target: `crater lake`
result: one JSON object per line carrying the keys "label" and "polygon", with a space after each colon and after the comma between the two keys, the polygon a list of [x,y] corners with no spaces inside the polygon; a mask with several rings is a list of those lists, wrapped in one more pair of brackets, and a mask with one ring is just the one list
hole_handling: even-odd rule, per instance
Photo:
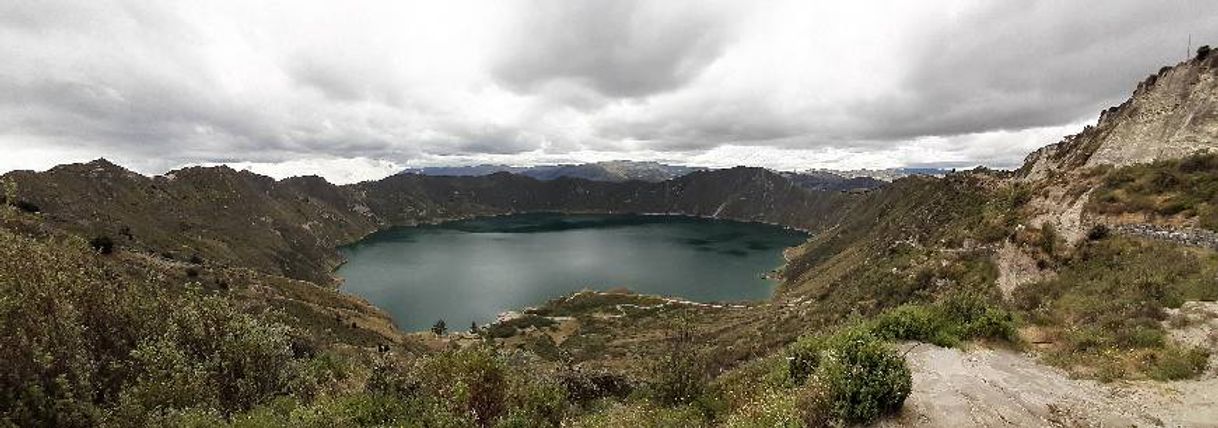
{"label": "crater lake", "polygon": [[442,318],[451,329],[463,330],[473,321],[480,325],[494,320],[500,312],[523,309],[582,289],[605,290],[624,287],[639,293],[663,295],[702,302],[761,300],[770,297],[777,283],[763,276],[783,264],[783,249],[802,243],[808,236],[802,232],[764,224],[674,216],[630,215],[525,214],[487,217],[416,227],[396,228],[376,233],[340,249],[348,261],[337,270],[345,291],[362,297],[390,313],[400,328],[423,331]]}

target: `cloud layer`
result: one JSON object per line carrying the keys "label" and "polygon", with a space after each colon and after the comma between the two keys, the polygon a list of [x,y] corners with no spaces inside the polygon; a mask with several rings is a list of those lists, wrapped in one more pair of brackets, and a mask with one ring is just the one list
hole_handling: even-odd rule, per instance
{"label": "cloud layer", "polygon": [[604,1],[535,0],[424,2],[359,0],[338,5],[318,2],[160,2],[19,0],[0,4],[0,134],[0,169],[34,168],[104,156],[154,174],[184,164],[231,163],[278,175],[320,172],[339,182],[370,178],[405,165],[487,162],[528,163],[633,158],[716,165],[746,163],[782,168],[984,164],[1003,167],[1016,165],[1027,150],[1052,142],[1126,97],[1140,78],[1186,57],[1190,34],[1195,45],[1218,42],[1218,4],[1205,1],[974,2],[961,0],[868,2]]}

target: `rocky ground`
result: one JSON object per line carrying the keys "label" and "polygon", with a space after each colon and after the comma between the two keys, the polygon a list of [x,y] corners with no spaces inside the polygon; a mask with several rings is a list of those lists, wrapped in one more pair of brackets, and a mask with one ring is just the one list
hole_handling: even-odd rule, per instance
{"label": "rocky ground", "polygon": [[[1197,379],[1171,382],[1141,381],[1102,383],[1092,380],[1073,379],[1063,370],[1040,363],[1033,354],[979,346],[966,350],[944,348],[922,343],[900,344],[913,372],[913,389],[900,416],[876,424],[883,427],[930,426],[1065,426],[1072,427],[1127,426],[1218,427],[1218,358],[1212,357],[1209,371]],[[1171,310],[1168,328],[1173,340],[1191,346],[1205,346],[1218,355],[1218,302],[1187,302],[1179,309]]]}
{"label": "rocky ground", "polygon": [[923,344],[902,344],[913,373],[913,389],[900,416],[876,424],[882,427],[925,426],[929,427],[970,426],[998,427],[1003,426],[1184,426],[1193,427],[1218,426],[1218,379],[1211,375],[1198,380],[1171,382],[1118,382],[1103,384],[1096,381],[1071,379],[1062,370],[1039,363],[1031,356],[1004,349],[975,348],[966,351]]}

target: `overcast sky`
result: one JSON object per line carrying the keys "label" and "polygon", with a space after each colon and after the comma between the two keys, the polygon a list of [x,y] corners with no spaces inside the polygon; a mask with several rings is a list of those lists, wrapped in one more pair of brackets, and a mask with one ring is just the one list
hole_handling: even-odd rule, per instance
{"label": "overcast sky", "polygon": [[836,1],[462,1],[106,1],[0,0],[0,170],[33,169],[103,157],[150,175],[188,164],[226,163],[275,176],[317,173],[340,183],[381,177],[408,166],[496,163],[523,164],[630,159],[713,166],[754,165],[781,169],[919,166],[1016,166],[1030,150],[1053,142],[1093,121],[1101,109],[1123,101],[1142,77],[1186,58],[1189,44],[1218,43],[1218,1]]}

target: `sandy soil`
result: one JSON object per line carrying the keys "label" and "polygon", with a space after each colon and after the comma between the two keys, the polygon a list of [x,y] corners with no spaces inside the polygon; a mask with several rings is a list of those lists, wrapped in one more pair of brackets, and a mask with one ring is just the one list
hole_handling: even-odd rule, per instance
{"label": "sandy soil", "polygon": [[913,373],[913,389],[901,415],[875,424],[880,427],[1049,426],[1077,427],[1124,426],[1159,426],[1218,427],[1218,379],[1211,374],[1199,380],[1176,382],[1130,382],[1102,384],[1095,381],[1071,379],[1063,371],[1037,362],[1030,356],[1007,350],[978,348],[965,351],[924,344],[902,344]]}

